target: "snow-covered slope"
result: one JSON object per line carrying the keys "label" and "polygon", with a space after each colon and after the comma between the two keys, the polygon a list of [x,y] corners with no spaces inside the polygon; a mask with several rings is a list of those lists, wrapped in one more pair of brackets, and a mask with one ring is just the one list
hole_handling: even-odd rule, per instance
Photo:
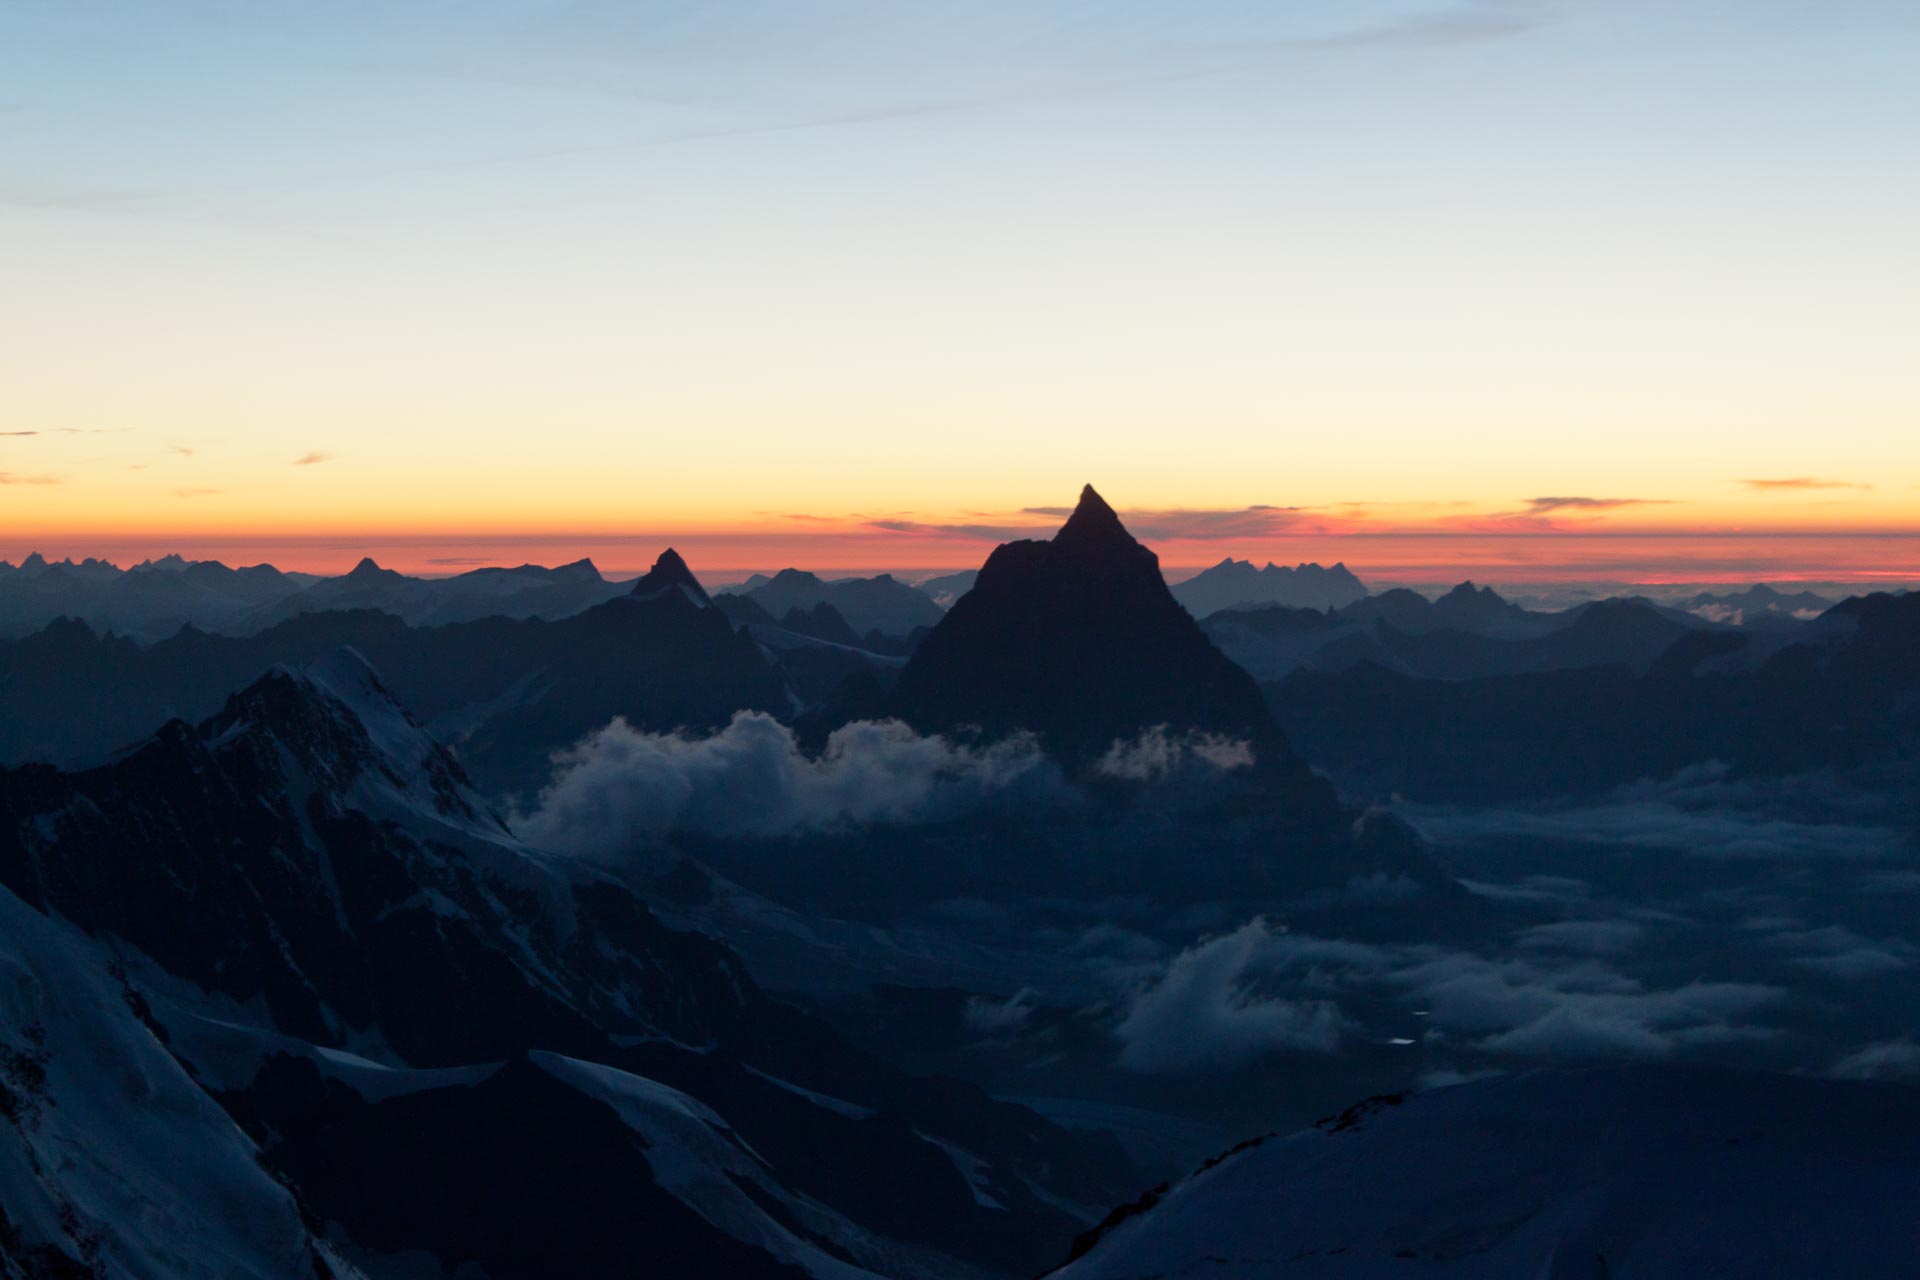
{"label": "snow-covered slope", "polygon": [[254,1145],[143,1024],[106,950],[0,889],[0,1278],[68,1275],[274,1277],[338,1275],[303,1227],[295,1198],[260,1165]]}
{"label": "snow-covered slope", "polygon": [[1703,1277],[1886,1278],[1913,1276],[1920,1251],[1920,1092],[1907,1087],[1699,1069],[1648,1067],[1526,1074],[1360,1104],[1311,1131],[1250,1144],[1110,1221],[1086,1254],[1056,1274],[1063,1280],[1130,1280],[1148,1277],[1401,1277],[1430,1274],[1486,1280],[1698,1280]]}
{"label": "snow-covered slope", "polygon": [[[303,1220],[349,1265],[383,1277],[422,1251],[493,1276],[636,1274],[975,1276],[1031,1273],[1089,1220],[1059,1206],[1108,1202],[1125,1189],[1106,1145],[952,1081],[910,1077],[862,1054],[813,1017],[767,996],[723,943],[666,928],[627,887],[602,871],[522,845],[474,793],[460,765],[400,706],[365,662],[348,652],[310,669],[269,674],[197,727],[175,722],[109,765],[73,773],[37,765],[0,771],[0,1078],[0,1256],[47,1245],[72,1258],[162,1250],[105,1275],[315,1275]],[[952,1146],[977,1156],[978,1176],[956,1168]],[[90,1225],[98,1217],[128,1235],[123,1246]]]}

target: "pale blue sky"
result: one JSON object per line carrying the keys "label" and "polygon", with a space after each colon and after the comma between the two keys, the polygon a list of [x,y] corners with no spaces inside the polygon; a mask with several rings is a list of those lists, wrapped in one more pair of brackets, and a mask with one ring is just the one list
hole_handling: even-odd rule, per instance
{"label": "pale blue sky", "polygon": [[42,435],[0,446],[0,522],[41,530],[111,519],[158,528],[505,523],[737,520],[770,511],[960,513],[1058,501],[1095,477],[1135,507],[1467,502],[1497,512],[1544,493],[1663,499],[1661,520],[1804,527],[1824,517],[1741,478],[1817,476],[1855,483],[1842,523],[1913,524],[1920,488],[1920,6],[1888,0],[1401,0],[1397,3],[689,3],[335,3],[10,0],[0,7],[0,425]]}

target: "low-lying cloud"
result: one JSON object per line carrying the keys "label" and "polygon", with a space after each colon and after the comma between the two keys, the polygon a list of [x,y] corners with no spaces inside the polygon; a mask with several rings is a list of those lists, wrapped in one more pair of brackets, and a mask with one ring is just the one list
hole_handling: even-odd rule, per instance
{"label": "low-lying cloud", "polygon": [[1205,941],[1179,954],[1158,981],[1138,994],[1117,1029],[1122,1065],[1140,1072],[1167,1073],[1236,1066],[1273,1051],[1288,1050],[1328,1053],[1338,1048],[1343,1020],[1337,1005],[1323,1000],[1301,1001],[1257,995],[1249,969],[1277,935],[1264,919],[1255,919],[1232,933]]}
{"label": "low-lying cloud", "polygon": [[[674,831],[721,837],[773,837],[877,824],[912,825],[943,822],[991,811],[1031,813],[1073,808],[1088,802],[1032,735],[1018,734],[981,746],[918,733],[898,720],[852,722],[832,733],[818,756],[805,753],[790,728],[766,713],[742,711],[723,729],[708,735],[643,732],[619,718],[554,758],[555,773],[532,812],[515,818],[516,831],[536,846],[592,857],[613,859]],[[1248,744],[1207,734],[1175,735],[1162,726],[1116,742],[1094,768],[1097,775],[1152,786],[1168,804],[1202,794],[1223,776],[1253,764]]]}
{"label": "low-lying cloud", "polygon": [[1673,850],[1697,857],[1733,860],[1883,860],[1899,856],[1910,839],[1893,827],[1862,824],[1806,806],[1804,818],[1777,801],[1771,808],[1739,809],[1733,796],[1702,798],[1684,787],[1665,788],[1652,784],[1622,789],[1607,800],[1595,804],[1531,809],[1409,808],[1409,818],[1421,832],[1443,844],[1518,837],[1637,850]]}
{"label": "low-lying cloud", "polygon": [[721,836],[767,837],[871,823],[922,823],[956,818],[994,806],[1062,804],[1068,793],[1059,771],[1031,736],[1018,735],[978,748],[919,734],[898,721],[856,722],[833,732],[820,756],[806,756],[790,728],[765,713],[739,712],[726,727],[706,737],[643,732],[619,718],[556,758],[557,775],[541,795],[538,808],[515,825],[535,845],[589,856],[614,857],[652,836],[679,830]]}
{"label": "low-lying cloud", "polygon": [[1204,774],[1248,768],[1255,762],[1249,742],[1196,731],[1181,737],[1163,725],[1147,729],[1134,739],[1116,741],[1094,767],[1097,774],[1137,782],[1157,782],[1197,768]]}
{"label": "low-lying cloud", "polygon": [[1530,929],[1521,935],[1522,954],[1488,955],[1425,944],[1381,944],[1289,933],[1258,919],[1145,968],[1117,1024],[1121,1065],[1138,1071],[1170,1073],[1241,1065],[1275,1050],[1333,1052],[1346,1037],[1381,1034],[1377,1011],[1359,1022],[1346,1011],[1397,1007],[1418,1021],[1392,1033],[1421,1036],[1430,1066],[1441,1066],[1442,1056],[1467,1055],[1463,1061],[1660,1059],[1727,1046],[1771,1043],[1779,1030],[1757,1019],[1777,1011],[1790,992],[1783,985],[1698,978],[1675,985],[1654,985],[1617,967],[1621,955],[1645,938],[1641,926],[1627,922],[1571,921]]}

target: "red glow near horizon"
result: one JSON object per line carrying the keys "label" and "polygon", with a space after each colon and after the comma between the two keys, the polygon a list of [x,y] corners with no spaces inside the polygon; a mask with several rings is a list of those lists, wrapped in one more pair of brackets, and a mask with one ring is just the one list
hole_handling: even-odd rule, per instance
{"label": "red glow near horizon", "polygon": [[[1681,585],[1761,580],[1896,583],[1920,580],[1920,536],[1912,533],[1647,533],[1450,531],[1316,533],[1274,537],[1144,539],[1159,555],[1169,577],[1178,579],[1227,558],[1286,564],[1340,562],[1368,581],[1441,584],[1468,579],[1516,584],[1598,582]],[[337,575],[369,555],[383,566],[418,575],[449,575],[488,565],[559,564],[589,557],[612,578],[639,574],[669,545],[676,547],[698,573],[718,584],[791,566],[829,574],[891,573],[924,576],[978,567],[1000,539],[852,529],[811,532],[784,530],[485,535],[401,534],[48,537],[8,536],[0,544],[0,557],[16,563],[35,550],[51,559],[97,557],[125,566],[171,554],[238,565],[266,562],[287,570]],[[1049,537],[1052,528],[1035,526],[1030,536]]]}

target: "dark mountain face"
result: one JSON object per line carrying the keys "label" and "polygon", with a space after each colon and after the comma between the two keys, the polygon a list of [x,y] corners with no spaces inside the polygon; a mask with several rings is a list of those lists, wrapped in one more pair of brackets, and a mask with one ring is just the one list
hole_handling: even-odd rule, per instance
{"label": "dark mountain face", "polygon": [[1199,731],[1252,741],[1258,754],[1292,762],[1291,754],[1261,704],[1253,680],[1216,649],[1166,588],[1154,554],[1131,537],[1110,507],[1088,486],[1073,514],[1051,541],[1020,541],[999,547],[984,565],[972,590],[959,599],[913,654],[894,689],[893,706],[901,717],[924,731],[950,731],[974,725],[991,737],[1026,729],[1037,733],[1063,760],[1085,764],[1147,728],[1164,725],[1176,733]]}
{"label": "dark mountain face", "polygon": [[863,646],[862,639],[831,604],[823,602],[808,610],[792,609],[780,620],[779,625],[789,631],[830,643],[859,648]]}
{"label": "dark mountain face", "polygon": [[[277,671],[247,689],[201,727],[172,722],[147,745],[109,766],[72,775],[37,766],[0,773],[0,881],[25,901],[139,948],[173,973],[241,1003],[262,1000],[280,1031],[325,1043],[352,1034],[377,1034],[412,1061],[432,1064],[498,1053],[529,1037],[575,1046],[623,1004],[635,1011],[633,1030],[698,1008],[733,1017],[732,976],[629,904],[620,909],[592,879],[571,885],[516,847],[502,824],[474,795],[459,764],[400,709],[364,662],[339,660],[312,676]],[[716,1027],[685,1025],[675,1033],[702,1040]],[[705,971],[705,990],[680,986],[681,976]],[[554,927],[563,913],[576,916],[571,934]],[[530,985],[521,969],[531,961],[543,980]]]}
{"label": "dark mountain face", "polygon": [[659,556],[649,572],[636,581],[629,594],[637,600],[650,600],[670,591],[677,591],[685,595],[693,603],[704,606],[710,602],[708,595],[682,557],[671,547]]}
{"label": "dark mountain face", "polygon": [[1354,603],[1340,610],[1341,616],[1354,621],[1383,621],[1402,631],[1416,633],[1439,630],[1451,630],[1509,639],[1540,634],[1564,624],[1556,615],[1531,613],[1504,599],[1490,587],[1477,587],[1470,580],[1457,585],[1432,602],[1417,592],[1404,588],[1393,589]]}
{"label": "dark mountain face", "polygon": [[[622,883],[583,865],[546,857],[518,843],[471,790],[458,763],[410,718],[362,661],[340,658],[308,673],[274,672],[198,727],[176,722],[114,765],[72,774],[41,766],[0,772],[0,915],[19,910],[78,954],[94,948],[114,958],[113,1030],[91,1029],[93,1052],[120,1062],[114,1039],[167,1047],[248,1132],[320,1230],[381,1254],[427,1249],[451,1272],[473,1262],[500,1276],[630,1273],[790,1274],[796,1264],[897,1274],[1030,1274],[1083,1224],[1056,1205],[1109,1199],[1127,1178],[1119,1152],[956,1082],[908,1077],[856,1051],[820,1022],[765,995],[722,943],[664,928]],[[208,1145],[200,1122],[176,1132],[175,1158],[194,1166]],[[14,1004],[0,1008],[0,1046],[47,1032],[14,1025]],[[61,1080],[43,1105],[68,1106]]]}

